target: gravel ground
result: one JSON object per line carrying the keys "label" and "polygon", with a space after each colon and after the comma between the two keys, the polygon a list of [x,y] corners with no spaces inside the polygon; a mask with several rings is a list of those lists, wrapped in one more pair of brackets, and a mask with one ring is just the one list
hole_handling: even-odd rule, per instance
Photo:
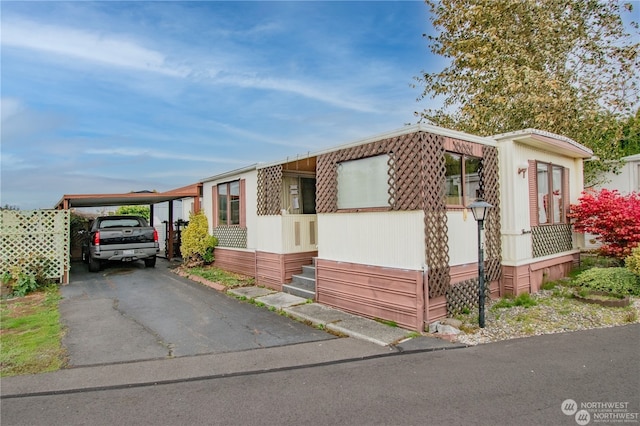
{"label": "gravel ground", "polygon": [[617,326],[640,322],[640,298],[636,297],[631,298],[631,305],[625,308],[612,308],[583,303],[571,298],[569,289],[561,288],[552,290],[544,290],[531,296],[538,304],[527,308],[520,306],[505,308],[492,308],[498,301],[490,301],[485,310],[485,329],[480,329],[477,324],[477,309],[470,314],[457,316],[464,323],[461,327],[462,332],[456,337],[455,341],[469,345],[473,345],[529,336]]}

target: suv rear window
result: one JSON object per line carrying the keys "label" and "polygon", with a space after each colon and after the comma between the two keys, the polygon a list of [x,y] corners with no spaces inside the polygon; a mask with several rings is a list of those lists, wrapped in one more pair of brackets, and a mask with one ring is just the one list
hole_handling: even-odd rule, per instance
{"label": "suv rear window", "polygon": [[137,227],[141,226],[137,219],[131,218],[133,219],[109,219],[101,221],[99,227],[101,229],[117,227]]}

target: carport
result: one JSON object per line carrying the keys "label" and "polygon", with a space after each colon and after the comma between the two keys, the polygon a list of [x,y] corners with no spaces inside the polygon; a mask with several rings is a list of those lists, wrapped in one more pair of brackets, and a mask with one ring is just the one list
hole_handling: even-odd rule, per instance
{"label": "carport", "polygon": [[[153,192],[147,191],[133,192],[121,194],[65,194],[54,208],[58,210],[86,207],[105,207],[135,205],[149,205],[150,209],[150,225],[154,226],[153,220],[154,214],[154,205],[160,203],[165,202],[169,202],[168,219],[169,224],[173,224],[173,202],[179,199],[190,198],[194,198],[194,213],[200,210],[200,202],[202,194],[202,183],[194,184],[164,192]],[[174,256],[173,244],[174,240],[174,235],[173,226],[168,226],[168,245],[167,258],[171,260]]]}

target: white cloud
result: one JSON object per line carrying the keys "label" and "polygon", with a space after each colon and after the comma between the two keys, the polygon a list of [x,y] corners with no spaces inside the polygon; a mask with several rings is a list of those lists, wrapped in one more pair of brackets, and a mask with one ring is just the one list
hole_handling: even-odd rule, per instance
{"label": "white cloud", "polygon": [[211,121],[210,123],[222,129],[228,133],[233,135],[242,137],[250,142],[259,142],[274,145],[299,148],[304,147],[310,148],[314,145],[303,145],[297,140],[292,141],[290,138],[284,136],[279,138],[266,136],[266,132],[259,133],[232,126],[231,125],[219,122]]}
{"label": "white cloud", "polygon": [[90,149],[85,151],[86,154],[93,155],[108,155],[130,157],[144,156],[150,158],[188,161],[212,163],[239,164],[247,164],[247,160],[241,160],[219,157],[215,156],[179,154],[174,152],[165,152],[157,150],[148,149],[126,148],[112,148],[110,149]]}
{"label": "white cloud", "polygon": [[311,83],[305,83],[292,79],[285,79],[263,78],[246,74],[237,74],[216,78],[216,83],[231,84],[242,87],[293,93],[307,98],[319,101],[342,108],[362,112],[373,113],[378,112],[370,103],[353,100],[348,100],[348,95],[344,94],[338,94],[333,90],[317,85],[312,86]]}
{"label": "white cloud", "polygon": [[20,145],[24,148],[26,144],[31,144],[35,142],[31,138],[60,128],[65,123],[65,117],[58,113],[46,112],[35,110],[31,108],[19,99],[6,97],[1,99],[1,127],[2,145],[6,147],[10,145],[15,147]]}
{"label": "white cloud", "polygon": [[3,171],[18,170],[24,170],[36,168],[35,165],[21,158],[10,153],[2,153],[0,156],[0,161],[1,167]]}
{"label": "white cloud", "polygon": [[[202,58],[188,66],[172,64],[164,53],[144,47],[122,35],[105,34],[98,32],[67,27],[43,24],[23,19],[4,19],[3,24],[1,42],[3,46],[39,51],[125,69],[137,70],[175,77],[207,78],[218,84],[225,84],[245,88],[253,88],[295,94],[310,99],[346,109],[370,113],[378,112],[370,102],[355,100],[342,90],[327,87],[326,83],[306,82],[294,79],[265,77],[261,77],[230,67],[221,68],[221,63],[214,66],[202,62]],[[278,25],[269,24],[252,29],[257,32],[276,30]],[[219,52],[218,57],[226,56],[223,52]],[[233,52],[226,53],[233,56]]]}
{"label": "white cloud", "polygon": [[8,20],[3,20],[2,37],[1,42],[3,46],[7,46],[46,52],[52,54],[67,56],[117,67],[140,70],[178,77],[184,77],[190,73],[189,69],[168,64],[165,55],[157,51],[145,48],[134,42],[121,37],[83,30],[57,26],[40,24],[32,21],[24,20]]}
{"label": "white cloud", "polygon": [[0,109],[1,123],[3,124],[10,118],[20,113],[25,109],[22,103],[17,99],[4,97],[0,99]]}

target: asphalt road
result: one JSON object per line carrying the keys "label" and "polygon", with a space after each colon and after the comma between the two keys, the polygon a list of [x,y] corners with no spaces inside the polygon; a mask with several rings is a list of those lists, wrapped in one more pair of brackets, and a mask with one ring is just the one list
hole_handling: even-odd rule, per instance
{"label": "asphalt road", "polygon": [[61,320],[67,329],[63,342],[69,353],[70,366],[79,366],[214,353],[231,352],[330,339],[334,336],[258,307],[234,299],[209,288],[173,274],[168,268],[169,262],[159,259],[155,268],[145,268],[143,261],[126,264],[115,263],[98,273],[89,273],[85,264],[75,262],[72,266],[69,285],[61,287],[63,299],[60,304]]}
{"label": "asphalt road", "polygon": [[[386,356],[379,358],[326,365],[130,388],[121,388],[2,399],[2,425],[214,425],[475,425],[549,425],[614,424],[595,420],[605,412],[596,404],[619,403],[620,411],[637,420],[640,409],[640,325],[636,325],[520,339],[462,349]],[[576,401],[575,409],[571,412],[564,414],[562,408],[566,400]],[[582,408],[589,414],[589,423],[575,421]]]}

